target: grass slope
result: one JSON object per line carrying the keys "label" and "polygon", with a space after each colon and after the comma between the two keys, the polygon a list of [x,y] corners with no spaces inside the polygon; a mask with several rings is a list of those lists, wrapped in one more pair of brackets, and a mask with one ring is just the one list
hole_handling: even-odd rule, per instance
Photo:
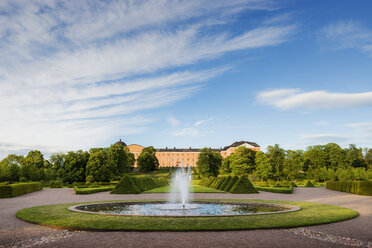
{"label": "grass slope", "polygon": [[110,216],[95,214],[88,214],[72,212],[67,209],[67,207],[83,203],[64,204],[34,207],[23,209],[17,212],[16,216],[21,219],[34,223],[61,227],[73,229],[76,228],[98,230],[96,229],[115,230],[125,230],[152,231],[156,230],[167,231],[185,231],[220,230],[239,230],[256,229],[279,228],[284,228],[322,224],[336,222],[353,218],[359,214],[356,211],[344,208],[329,205],[313,203],[281,201],[247,200],[215,200],[213,201],[262,202],[296,205],[302,208],[300,211],[278,214],[241,216],[229,217],[197,217],[183,218],[161,217]]}

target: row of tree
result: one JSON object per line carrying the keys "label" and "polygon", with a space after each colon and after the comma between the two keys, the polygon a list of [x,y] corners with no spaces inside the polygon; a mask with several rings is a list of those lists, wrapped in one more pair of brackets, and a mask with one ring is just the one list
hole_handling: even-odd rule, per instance
{"label": "row of tree", "polygon": [[[79,182],[94,182],[92,181],[103,182],[119,179],[125,174],[132,170],[135,163],[135,158],[134,154],[130,152],[128,148],[118,143],[106,148],[91,148],[89,152],[80,150],[76,151],[72,151],[65,153],[54,153],[48,159],[44,159],[42,152],[36,150],[30,151],[26,156],[11,154],[0,162],[0,182],[9,181],[7,182],[26,181],[38,181],[43,180],[48,181],[58,179],[68,183]],[[145,147],[137,159],[137,164],[143,172],[154,171],[159,167],[159,163],[156,157],[154,147]]]}
{"label": "row of tree", "polygon": [[197,163],[198,172],[203,176],[216,176],[220,173],[224,174],[229,173],[237,175],[246,174],[253,174],[264,180],[269,179],[287,179],[285,180],[294,179],[300,176],[311,179],[324,180],[345,178],[356,179],[367,179],[372,173],[372,149],[362,149],[352,145],[344,149],[334,143],[323,145],[310,146],[305,150],[285,150],[278,145],[268,146],[266,153],[262,152],[256,152],[250,149],[244,147],[240,147],[232,154],[223,159],[219,153],[206,148],[199,154],[199,158]]}

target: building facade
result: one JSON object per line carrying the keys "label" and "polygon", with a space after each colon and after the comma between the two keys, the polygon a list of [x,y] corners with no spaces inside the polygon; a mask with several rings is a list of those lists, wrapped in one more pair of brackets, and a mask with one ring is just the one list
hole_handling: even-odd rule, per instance
{"label": "building facade", "polygon": [[[169,167],[174,166],[181,165],[182,161],[184,162],[184,166],[190,167],[189,166],[193,167],[197,166],[198,156],[202,149],[196,148],[170,148],[166,147],[166,148],[155,149],[157,158],[159,162],[159,167]],[[229,146],[223,148],[217,149],[210,149],[214,151],[220,152],[222,157],[224,158],[229,155],[235,152],[236,148],[243,146],[247,148],[251,149],[255,151],[260,151],[260,146],[253,142],[245,141],[239,141],[241,142],[236,142]],[[136,144],[131,145],[127,146],[130,152],[134,154],[135,158],[137,159],[141,152],[144,147]]]}

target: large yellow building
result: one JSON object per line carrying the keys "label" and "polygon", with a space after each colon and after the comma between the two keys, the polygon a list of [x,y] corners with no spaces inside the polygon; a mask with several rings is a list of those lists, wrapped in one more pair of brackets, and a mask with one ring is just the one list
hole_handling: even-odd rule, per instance
{"label": "large yellow building", "polygon": [[[170,148],[166,147],[166,148],[155,149],[156,153],[156,157],[158,158],[160,167],[168,167],[180,165],[183,160],[184,162],[184,166],[191,166],[193,167],[197,165],[198,156],[202,149],[196,148]],[[239,141],[241,142],[236,142],[229,146],[223,148],[217,149],[211,149],[211,150],[220,152],[223,158],[235,152],[236,148],[243,146],[256,151],[260,151],[260,146],[253,142],[243,141]],[[134,144],[127,146],[130,152],[134,154],[135,158],[137,159],[141,152],[144,147],[136,144]],[[120,140],[121,144],[125,145],[125,143]]]}

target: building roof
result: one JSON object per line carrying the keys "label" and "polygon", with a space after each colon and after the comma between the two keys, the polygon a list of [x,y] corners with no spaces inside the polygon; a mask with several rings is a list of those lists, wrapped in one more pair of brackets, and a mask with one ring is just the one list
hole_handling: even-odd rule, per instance
{"label": "building roof", "polygon": [[123,146],[126,147],[127,145],[120,139],[119,141],[114,144],[117,145],[118,144]]}
{"label": "building roof", "polygon": [[[175,148],[171,148],[165,147],[167,148],[163,148],[155,149],[156,152],[201,152],[202,148]],[[235,142],[229,146],[227,146],[223,148],[217,149],[213,148],[209,148],[213,151],[217,151],[219,152],[224,151],[232,147],[238,147],[246,143],[254,147],[260,147],[259,145],[253,142],[245,141],[238,141],[240,142]]]}
{"label": "building roof", "polygon": [[240,142],[235,142],[229,146],[224,147],[224,150],[226,150],[230,148],[231,147],[238,147],[242,145],[247,143],[248,144],[254,147],[260,147],[257,143],[246,141],[238,141]]}

